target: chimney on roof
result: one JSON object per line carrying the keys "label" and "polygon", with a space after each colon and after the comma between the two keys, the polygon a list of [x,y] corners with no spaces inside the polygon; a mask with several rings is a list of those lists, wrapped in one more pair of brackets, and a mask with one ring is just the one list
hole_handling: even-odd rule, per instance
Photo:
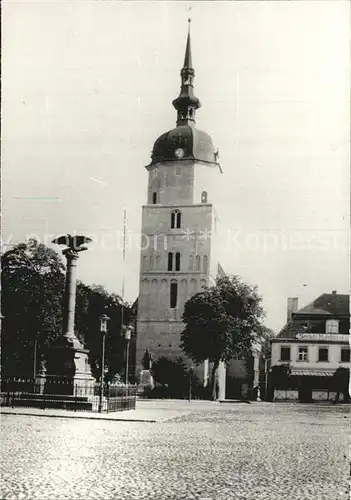
{"label": "chimney on roof", "polygon": [[333,295],[336,295],[337,293],[336,289],[335,291],[334,289],[332,292]]}
{"label": "chimney on roof", "polygon": [[296,312],[298,309],[298,298],[296,297],[289,297],[287,300],[287,320],[288,322],[291,320],[292,314]]}

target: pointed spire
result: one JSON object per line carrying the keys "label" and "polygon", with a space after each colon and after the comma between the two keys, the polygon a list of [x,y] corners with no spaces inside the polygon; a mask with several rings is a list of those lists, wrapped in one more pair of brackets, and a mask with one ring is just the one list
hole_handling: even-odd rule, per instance
{"label": "pointed spire", "polygon": [[191,44],[190,28],[191,26],[191,18],[189,18],[188,21],[188,32],[186,48],[184,62],[183,69],[188,68],[193,69],[192,66]]}
{"label": "pointed spire", "polygon": [[195,76],[195,72],[192,66],[191,41],[190,34],[191,18],[188,18],[188,33],[183,67],[180,72],[181,76],[181,91],[179,96],[173,101],[173,105],[177,111],[177,126],[182,125],[190,125],[195,123],[195,112],[201,105],[199,99],[194,95],[193,88],[193,80]]}

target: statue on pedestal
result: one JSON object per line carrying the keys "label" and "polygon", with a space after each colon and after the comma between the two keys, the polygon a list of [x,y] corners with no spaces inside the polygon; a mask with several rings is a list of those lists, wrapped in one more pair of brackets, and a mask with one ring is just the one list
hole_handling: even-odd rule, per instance
{"label": "statue on pedestal", "polygon": [[151,370],[152,366],[153,360],[152,356],[148,349],[146,349],[142,361],[143,369],[146,370]]}

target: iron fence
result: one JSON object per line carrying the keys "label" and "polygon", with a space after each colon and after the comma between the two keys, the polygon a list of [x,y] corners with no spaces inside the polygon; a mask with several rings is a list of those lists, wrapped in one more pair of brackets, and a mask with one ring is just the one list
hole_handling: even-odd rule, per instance
{"label": "iron fence", "polygon": [[136,408],[136,400],[137,386],[133,385],[127,385],[105,384],[101,395],[101,386],[95,382],[87,383],[73,383],[70,381],[59,380],[31,379],[3,379],[1,382],[0,405],[3,406],[37,408],[45,409],[49,408],[73,410],[94,411],[101,411],[106,412],[131,410]]}

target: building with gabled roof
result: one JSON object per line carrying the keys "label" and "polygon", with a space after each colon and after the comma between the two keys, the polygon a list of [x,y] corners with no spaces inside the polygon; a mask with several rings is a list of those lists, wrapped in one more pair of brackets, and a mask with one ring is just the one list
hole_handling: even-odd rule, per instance
{"label": "building with gabled roof", "polygon": [[301,401],[313,401],[329,399],[333,397],[332,377],[338,367],[350,368],[350,351],[349,336],[350,320],[349,295],[333,293],[325,293],[321,295],[308,305],[298,310],[298,302],[297,298],[288,298],[288,306],[287,323],[276,337],[272,341],[271,366],[289,364],[291,369],[290,383],[289,391],[281,389],[275,389],[275,399],[295,399]]}

